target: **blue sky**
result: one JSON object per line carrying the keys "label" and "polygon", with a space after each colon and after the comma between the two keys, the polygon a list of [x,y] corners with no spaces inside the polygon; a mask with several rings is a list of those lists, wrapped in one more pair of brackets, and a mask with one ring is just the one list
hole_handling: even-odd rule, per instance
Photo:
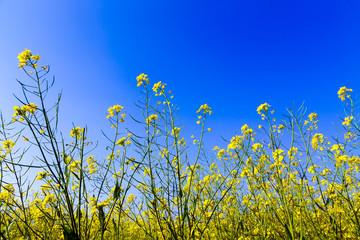
{"label": "blue sky", "polygon": [[128,113],[136,113],[134,103],[140,95],[136,86],[136,76],[142,73],[148,74],[151,82],[164,81],[175,95],[174,102],[180,106],[180,121],[187,127],[186,134],[195,131],[196,111],[205,102],[213,108],[214,114],[209,122],[209,127],[213,127],[212,136],[221,142],[220,136],[229,137],[236,132],[240,132],[240,127],[246,123],[254,128],[261,121],[255,110],[260,103],[268,102],[278,114],[285,113],[285,109],[295,102],[298,106],[304,101],[310,112],[317,112],[325,126],[331,126],[330,122],[337,119],[336,114],[342,114],[343,103],[337,98],[337,90],[343,86],[354,89],[355,94],[360,91],[360,1],[290,1],[241,0],[235,1],[156,1],[117,1],[95,0],[82,1],[58,0],[49,1],[41,0],[28,1],[0,0],[0,108],[8,117],[12,112],[11,107],[18,104],[11,93],[21,94],[15,79],[27,80],[17,66],[17,56],[25,47],[42,56],[41,63],[51,65],[51,74],[57,78],[53,94],[63,89],[62,111],[63,131],[69,131],[73,123],[80,126],[87,124],[94,137],[100,136],[100,129],[109,127],[105,118],[107,108],[115,104],[123,105]]}

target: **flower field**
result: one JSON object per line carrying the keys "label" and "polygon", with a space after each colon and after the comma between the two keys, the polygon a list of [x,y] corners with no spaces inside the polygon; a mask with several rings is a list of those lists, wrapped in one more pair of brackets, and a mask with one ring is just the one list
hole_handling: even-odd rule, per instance
{"label": "flower field", "polygon": [[[164,82],[151,83],[146,74],[141,74],[134,80],[144,97],[137,103],[143,119],[134,119],[126,115],[126,110],[120,105],[111,106],[106,112],[112,134],[106,136],[108,147],[101,158],[91,155],[96,141],[87,138],[88,130],[80,125],[65,131],[58,129],[58,113],[60,98],[55,102],[47,102],[46,97],[53,83],[46,78],[49,73],[49,66],[41,65],[40,55],[34,55],[27,49],[18,56],[20,68],[27,78],[19,83],[23,93],[11,119],[7,121],[1,116],[0,141],[1,178],[0,207],[0,239],[7,239],[171,239],[360,239],[360,160],[358,149],[360,132],[352,90],[342,86],[338,92],[339,101],[344,103],[345,115],[339,118],[340,129],[331,136],[326,136],[318,126],[318,114],[308,113],[303,106],[298,109],[288,109],[283,119],[274,119],[272,106],[267,103],[261,104],[256,110],[264,124],[251,128],[245,124],[239,133],[226,142],[227,148],[207,149],[204,145],[206,135],[211,129],[206,124],[213,113],[211,107],[206,104],[200,106],[195,119],[201,132],[198,137],[186,138],[182,133],[182,126],[178,124],[176,109],[172,102],[173,95]],[[142,126],[143,131],[139,133],[126,128],[127,121],[134,121]],[[29,148],[37,152],[37,156],[29,156]],[[218,146],[225,144],[221,139]]]}

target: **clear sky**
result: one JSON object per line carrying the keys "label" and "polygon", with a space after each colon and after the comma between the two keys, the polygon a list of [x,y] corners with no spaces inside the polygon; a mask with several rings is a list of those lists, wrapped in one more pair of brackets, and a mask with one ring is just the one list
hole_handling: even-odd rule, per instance
{"label": "clear sky", "polygon": [[256,112],[257,106],[267,101],[277,113],[285,113],[285,109],[295,102],[298,106],[304,101],[310,112],[317,112],[321,122],[336,120],[336,114],[342,114],[343,103],[337,98],[337,90],[343,86],[354,89],[355,93],[360,93],[360,1],[308,0],[299,1],[287,0],[239,0],[235,1],[189,0],[174,1],[157,0],[147,1],[137,0],[119,1],[97,0],[78,1],[62,0],[0,0],[0,109],[6,114],[12,113],[11,107],[18,104],[11,93],[21,93],[15,79],[27,80],[17,65],[17,54],[27,48],[42,56],[41,63],[51,65],[51,75],[57,76],[53,94],[63,89],[62,116],[64,131],[69,131],[72,122],[80,126],[87,124],[92,132],[99,133],[101,128],[108,128],[105,117],[107,108],[115,104],[123,105],[129,114],[136,110],[133,104],[140,96],[136,84],[136,76],[142,73],[148,74],[151,82],[164,81],[175,95],[174,102],[180,106],[181,122],[188,128],[189,137],[195,126],[196,112],[200,105],[206,103],[213,108],[214,113],[208,125],[213,128],[212,135],[220,141],[219,135],[229,137],[239,130],[244,123],[255,128],[260,119]]}

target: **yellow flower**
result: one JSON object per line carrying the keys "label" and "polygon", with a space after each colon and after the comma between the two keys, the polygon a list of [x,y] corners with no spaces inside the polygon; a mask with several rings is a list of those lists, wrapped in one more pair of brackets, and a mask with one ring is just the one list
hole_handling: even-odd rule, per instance
{"label": "yellow flower", "polygon": [[324,140],[324,138],[322,134],[315,134],[312,139],[311,144],[312,146],[315,150],[319,148],[319,144],[322,144]]}
{"label": "yellow flower", "polygon": [[298,148],[294,147],[292,147],[292,149],[291,147],[287,153],[291,161],[292,160],[294,159],[294,154],[295,156],[298,151]]}
{"label": "yellow flower", "polygon": [[73,137],[75,136],[77,139],[81,139],[82,137],[82,133],[84,132],[84,128],[76,127],[77,128],[73,128],[70,133],[70,136]]}
{"label": "yellow flower", "polygon": [[205,114],[209,112],[209,114],[212,114],[211,107],[210,107],[206,104],[202,105],[201,105],[199,109],[198,111],[197,109],[197,113],[200,113],[201,112]]}
{"label": "yellow flower", "polygon": [[180,129],[179,127],[174,127],[172,130],[172,131],[171,135],[175,136],[177,139],[179,137],[179,133]]}
{"label": "yellow flower", "polygon": [[115,153],[113,153],[109,154],[106,158],[106,159],[111,160],[115,158]]}
{"label": "yellow flower", "polygon": [[148,175],[150,175],[150,169],[146,168],[145,168],[143,173],[145,177]]}
{"label": "yellow flower", "polygon": [[152,89],[155,93],[157,93],[159,88],[161,88],[162,84],[160,80],[158,83],[155,83]]}
{"label": "yellow flower", "polygon": [[170,152],[166,149],[162,149],[159,153],[159,157],[160,155],[162,159],[163,158],[166,156],[168,156],[166,155]]}
{"label": "yellow flower", "polygon": [[73,161],[69,166],[69,170],[72,172],[77,172],[79,171],[81,166],[79,165],[81,165],[81,161]]}
{"label": "yellow flower", "polygon": [[349,116],[351,117],[347,117],[345,118],[343,123],[342,124],[342,125],[346,126],[344,125],[349,126],[350,125],[353,119],[353,116]]}
{"label": "yellow flower", "polygon": [[46,131],[44,129],[41,129],[40,134],[42,134]]}
{"label": "yellow flower", "polygon": [[70,157],[66,157],[64,160],[65,164],[69,164],[72,160],[72,158]]}
{"label": "yellow flower", "polygon": [[36,180],[38,180],[38,181],[44,178],[45,178],[45,177],[50,175],[51,174],[46,171],[40,171],[42,172],[38,172],[37,175]]}
{"label": "yellow flower", "polygon": [[14,186],[11,184],[7,184],[2,187],[2,190],[0,194],[0,200],[7,200],[13,197],[13,194],[15,190]]}
{"label": "yellow flower", "polygon": [[122,145],[123,147],[126,140],[126,137],[122,137],[124,138],[121,138],[115,143],[121,147]]}
{"label": "yellow flower", "polygon": [[218,153],[219,154],[217,154],[219,159],[223,159],[222,158],[225,154],[225,150],[224,149],[220,149]]}
{"label": "yellow flower", "polygon": [[342,100],[340,101],[345,101],[345,97],[349,97],[348,98],[351,96],[347,94],[347,92],[351,92],[353,91],[352,89],[348,89],[344,86],[345,87],[342,87],[339,89],[337,95],[338,93],[338,97]]}
{"label": "yellow flower", "polygon": [[149,75],[147,75],[143,73],[141,74],[140,75],[136,77],[137,81],[137,87],[141,86],[144,82],[145,81],[148,85],[149,83],[149,79],[146,77]]}
{"label": "yellow flower", "polygon": [[154,121],[154,122],[158,119],[158,115],[154,114],[150,115],[146,120],[146,122],[149,126],[152,121]]}
{"label": "yellow flower", "polygon": [[39,188],[41,189],[39,190],[46,191],[48,190],[52,187],[48,184],[45,184]]}
{"label": "yellow flower", "polygon": [[316,165],[312,165],[314,166],[310,166],[308,169],[309,172],[313,174],[315,173],[315,168],[320,167]]}
{"label": "yellow flower", "polygon": [[53,194],[49,194],[48,196],[47,194],[43,201],[43,206],[47,205],[46,204],[54,201],[55,195]]}
{"label": "yellow flower", "polygon": [[231,142],[230,140],[230,145],[229,143],[227,148],[230,149],[242,149],[243,147],[242,145],[243,141],[243,137],[241,136],[235,135],[237,136],[232,137]]}
{"label": "yellow flower", "polygon": [[8,149],[8,150],[14,147],[15,145],[15,143],[11,140],[6,140],[2,142],[2,144],[4,149]]}
{"label": "yellow flower", "polygon": [[30,60],[31,55],[31,51],[27,49],[24,50],[24,51],[19,54],[17,58],[19,59],[19,67],[21,68],[26,65],[28,65],[28,61]]}
{"label": "yellow flower", "polygon": [[252,145],[252,149],[253,151],[257,151],[259,149],[263,147],[263,145],[259,143],[256,143]]}
{"label": "yellow flower", "polygon": [[90,156],[85,160],[87,161],[89,170],[88,171],[90,175],[95,173],[99,170],[96,169],[97,166],[94,159],[94,156]]}
{"label": "yellow flower", "polygon": [[261,111],[267,112],[269,107],[270,107],[270,105],[266,103],[262,104],[257,108],[258,115],[259,114],[261,114]]}
{"label": "yellow flower", "polygon": [[33,103],[32,103],[25,105],[21,107],[17,106],[13,107],[14,113],[12,116],[14,117],[19,116],[21,116],[20,121],[24,120],[23,119],[23,117],[27,116],[28,113],[32,114],[36,113],[35,112],[38,108],[38,106]]}
{"label": "yellow flower", "polygon": [[315,121],[315,120],[318,116],[318,114],[314,113],[312,113],[308,115],[308,117],[311,122]]}
{"label": "yellow flower", "polygon": [[350,158],[348,157],[350,156],[344,155],[335,155],[336,165],[338,166],[342,164],[347,163]]}
{"label": "yellow flower", "polygon": [[30,114],[34,114],[34,113],[38,108],[38,106],[32,103],[29,104],[24,106],[24,110],[30,113]]}
{"label": "yellow flower", "polygon": [[[117,104],[118,105],[115,105],[111,107],[108,108],[108,116],[105,118],[110,118],[114,116],[119,114],[122,111],[123,107],[124,106],[121,106]],[[126,115],[121,115],[124,116]]]}
{"label": "yellow flower", "polygon": [[280,149],[278,149],[273,152],[273,157],[276,161],[280,161],[281,162],[284,158],[285,157],[283,153],[284,153],[284,150]]}
{"label": "yellow flower", "polygon": [[35,55],[37,56],[34,55],[30,57],[35,61],[38,61],[40,59],[40,55]]}
{"label": "yellow flower", "polygon": [[331,149],[331,151],[335,151],[338,155],[339,154],[341,153],[339,152],[345,148],[341,145],[343,144],[334,144]]}
{"label": "yellow flower", "polygon": [[135,195],[130,193],[127,199],[127,203],[126,201],[127,204],[133,202],[136,197]]}
{"label": "yellow flower", "polygon": [[254,131],[250,128],[249,128],[247,124],[246,124],[242,126],[241,130],[244,135],[248,135],[252,133]]}

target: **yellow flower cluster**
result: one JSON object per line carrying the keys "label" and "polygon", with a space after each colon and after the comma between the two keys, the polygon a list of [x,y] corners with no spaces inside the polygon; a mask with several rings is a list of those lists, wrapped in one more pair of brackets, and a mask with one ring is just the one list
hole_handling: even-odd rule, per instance
{"label": "yellow flower cluster", "polygon": [[146,122],[149,126],[151,122],[155,122],[158,118],[158,115],[154,114],[150,115],[146,120]]}
{"label": "yellow flower cluster", "polygon": [[[110,118],[114,116],[119,114],[122,111],[123,107],[124,106],[121,106],[117,104],[118,105],[115,105],[111,107],[108,108],[108,114],[106,118]],[[125,118],[125,114],[124,116],[121,117]]]}
{"label": "yellow flower cluster", "polygon": [[28,65],[28,61],[30,60],[31,55],[31,51],[27,49],[24,50],[24,51],[19,54],[17,58],[19,59],[19,67],[21,68],[26,65]]}
{"label": "yellow flower cluster", "polygon": [[179,138],[179,134],[180,128],[178,127],[174,127],[172,130],[171,136],[172,134],[175,138]]}
{"label": "yellow flower cluster", "polygon": [[5,159],[12,150],[12,149],[15,145],[15,141],[14,143],[13,141],[9,139],[10,140],[6,140],[2,142],[2,145],[0,145],[0,162]]}
{"label": "yellow flower cluster", "polygon": [[293,160],[294,158],[294,157],[298,151],[298,148],[294,147],[291,147],[288,151],[288,153],[287,153],[289,157],[290,160]]}
{"label": "yellow flower cluster", "polygon": [[14,195],[15,189],[13,185],[11,184],[7,184],[2,187],[2,190],[0,194],[0,201],[11,201]]}
{"label": "yellow flower cluster", "polygon": [[86,160],[88,164],[88,173],[91,175],[97,172],[98,172],[97,165],[95,161],[94,156],[89,156]]}
{"label": "yellow flower cluster", "polygon": [[234,149],[232,150],[238,149],[242,149],[243,147],[243,136],[239,136],[237,135],[231,138],[230,142],[227,147],[229,149]]}
{"label": "yellow flower cluster", "polygon": [[261,111],[267,112],[269,107],[271,106],[267,103],[263,103],[265,104],[260,104],[262,105],[258,106],[257,110],[258,114],[261,114]]}
{"label": "yellow flower cluster", "polygon": [[279,161],[277,162],[281,162],[285,157],[284,150],[280,149],[278,149],[273,152],[273,156],[274,160]]}
{"label": "yellow flower cluster", "polygon": [[29,103],[31,104],[24,105],[21,107],[17,106],[13,107],[14,113],[12,116],[13,116],[13,121],[17,121],[17,118],[15,117],[19,117],[19,121],[23,121],[24,119],[28,114],[28,113],[32,114],[36,113],[35,112],[38,108],[38,106],[33,103]]}
{"label": "yellow flower cluster", "polygon": [[42,206],[45,207],[46,207],[47,204],[53,202],[55,199],[55,194],[48,194],[50,195],[46,195],[42,203]]}
{"label": "yellow flower cluster", "polygon": [[147,75],[143,73],[141,74],[140,75],[136,77],[137,81],[137,87],[138,87],[144,84],[144,82],[147,84],[149,84],[149,79],[146,77],[149,75]]}
{"label": "yellow flower cluster", "polygon": [[12,149],[15,145],[15,143],[11,140],[6,140],[2,142],[2,146],[3,144],[2,148],[8,150]]}
{"label": "yellow flower cluster", "polygon": [[24,68],[22,67],[25,66],[29,65],[29,63],[33,65],[32,66],[36,68],[37,67],[36,63],[31,63],[30,60],[38,61],[40,59],[40,55],[32,55],[31,51],[27,49],[24,50],[24,51],[19,54],[17,58],[19,59],[19,63],[18,64],[20,68]]}
{"label": "yellow flower cluster", "polygon": [[75,173],[79,173],[81,169],[81,161],[72,161],[69,166],[69,168],[70,172]]}
{"label": "yellow flower cluster", "polygon": [[342,125],[350,126],[353,119],[353,116],[347,116],[349,117],[345,117],[344,122],[343,120]]}
{"label": "yellow flower cluster", "polygon": [[[155,94],[156,96],[161,95],[165,94],[164,93],[164,91],[166,84],[162,84],[162,83],[160,80],[159,82],[154,84],[152,90],[157,94]],[[160,88],[160,92],[158,94],[158,92]]]}
{"label": "yellow flower cluster", "polygon": [[348,93],[352,92],[354,90],[350,89],[349,89],[344,86],[345,87],[342,87],[339,89],[337,95],[338,93],[338,97],[342,100],[340,101],[345,101],[346,96],[348,98],[350,98],[350,95]]}
{"label": "yellow flower cluster", "polygon": [[84,128],[76,127],[77,128],[73,128],[70,133],[71,138],[76,137],[77,139],[81,139],[83,137],[82,135],[84,131]]}
{"label": "yellow flower cluster", "polygon": [[317,150],[319,148],[319,144],[322,144],[324,142],[324,138],[323,134],[315,134],[312,139],[311,144],[313,148],[313,149]]}
{"label": "yellow flower cluster", "polygon": [[50,175],[50,173],[46,171],[40,171],[42,172],[38,172],[36,179],[37,180],[39,181],[40,180],[44,179],[45,177]]}
{"label": "yellow flower cluster", "polygon": [[340,154],[340,153],[344,148],[345,147],[341,144],[334,144],[331,149],[331,151],[335,151],[337,153],[335,154]]}
{"label": "yellow flower cluster", "polygon": [[249,128],[247,124],[246,124],[242,126],[241,130],[243,134],[244,135],[249,135],[253,133],[253,129]]}
{"label": "yellow flower cluster", "polygon": [[320,167],[316,165],[313,165],[309,167],[308,170],[310,173],[314,174],[316,172],[316,168]]}
{"label": "yellow flower cluster", "polygon": [[263,145],[259,143],[254,143],[252,146],[252,150],[255,152],[259,150],[263,147]]}
{"label": "yellow flower cluster", "polygon": [[308,115],[308,117],[311,122],[315,121],[315,120],[318,116],[318,114],[314,113],[312,113]]}
{"label": "yellow flower cluster", "polygon": [[162,149],[159,153],[159,157],[160,155],[162,159],[163,158],[166,156],[168,156],[166,155],[170,152],[166,149]]}
{"label": "yellow flower cluster", "polygon": [[124,146],[125,140],[126,142],[126,137],[122,137],[124,138],[121,138],[115,143],[121,147]]}
{"label": "yellow flower cluster", "polygon": [[202,104],[204,105],[201,105],[199,109],[198,109],[196,113],[201,113],[205,114],[209,112],[210,116],[213,112],[211,111],[211,107],[210,107],[206,104]]}

